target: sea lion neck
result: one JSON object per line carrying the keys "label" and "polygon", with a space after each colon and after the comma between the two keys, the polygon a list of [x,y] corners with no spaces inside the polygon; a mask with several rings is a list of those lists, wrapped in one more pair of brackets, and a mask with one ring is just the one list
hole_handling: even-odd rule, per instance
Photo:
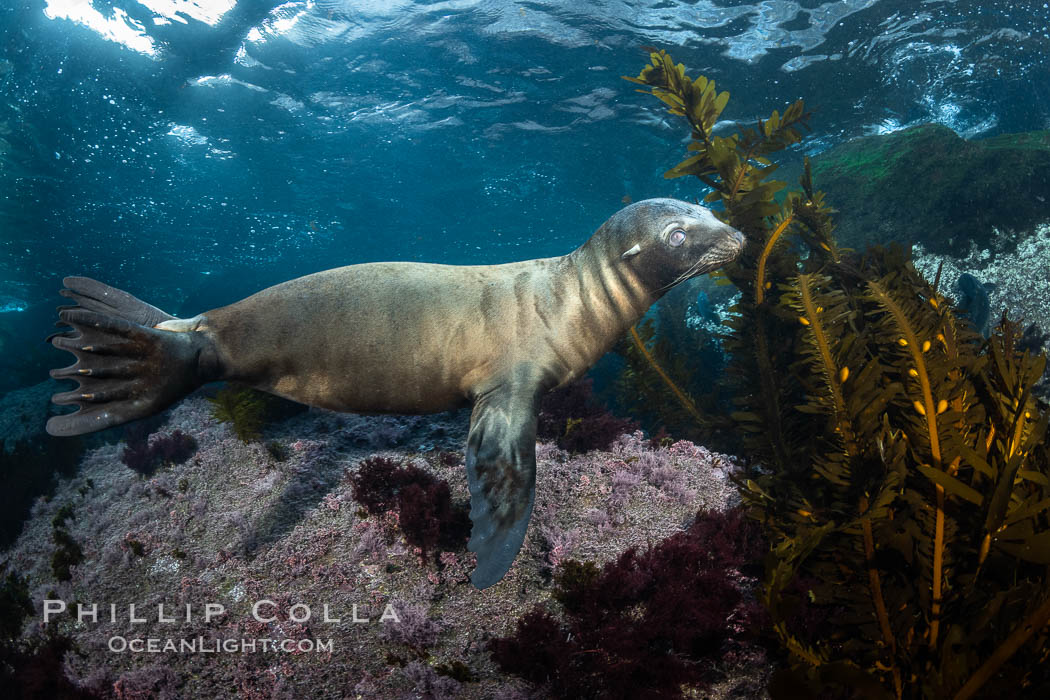
{"label": "sea lion neck", "polygon": [[622,259],[620,236],[604,235],[607,227],[603,227],[586,242],[565,257],[565,268],[572,271],[576,278],[573,282],[576,300],[585,306],[592,315],[604,319],[605,329],[617,337],[636,322],[660,296],[652,291],[651,287],[628,262]]}

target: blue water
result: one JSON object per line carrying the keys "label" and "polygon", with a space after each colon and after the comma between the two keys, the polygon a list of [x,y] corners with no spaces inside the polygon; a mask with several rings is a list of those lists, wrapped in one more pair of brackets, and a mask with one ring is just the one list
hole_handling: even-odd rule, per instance
{"label": "blue water", "polygon": [[[838,2],[661,0],[575,2],[479,0],[303,0],[281,3],[258,0],[5,0],[0,18],[0,296],[20,302],[0,316],[0,391],[45,378],[43,369],[68,359],[38,342],[49,329],[62,275],[85,274],[129,290],[170,312],[195,314],[284,279],[338,265],[377,260],[489,263],[561,254],[578,245],[628,197],[694,196],[694,182],[660,177],[683,154],[685,130],[619,76],[636,74],[648,59],[642,45],[657,45],[733,94],[726,117],[747,122],[802,95],[817,111],[804,150],[812,154],[855,136],[936,120],[969,137],[1050,127],[1050,10],[1044,2],[846,0]],[[10,353],[24,339],[29,352]]]}

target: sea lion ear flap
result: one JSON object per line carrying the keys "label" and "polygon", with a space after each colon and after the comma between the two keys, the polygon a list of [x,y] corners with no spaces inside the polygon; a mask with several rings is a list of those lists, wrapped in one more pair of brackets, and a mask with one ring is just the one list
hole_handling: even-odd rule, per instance
{"label": "sea lion ear flap", "polygon": [[621,255],[621,259],[626,259],[635,255],[639,253],[641,249],[640,244],[635,244],[634,246],[627,250]]}
{"label": "sea lion ear flap", "polygon": [[522,388],[516,391],[509,387],[488,392],[477,400],[473,409],[467,441],[466,464],[471,501],[472,530],[468,548],[477,554],[477,565],[471,576],[472,583],[481,590],[500,581],[511,566],[523,542],[531,515],[535,492],[535,446],[538,404],[534,387]]}

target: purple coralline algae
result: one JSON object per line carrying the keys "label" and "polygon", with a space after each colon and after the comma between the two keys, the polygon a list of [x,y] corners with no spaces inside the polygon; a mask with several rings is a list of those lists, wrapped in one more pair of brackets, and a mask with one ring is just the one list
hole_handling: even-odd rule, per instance
{"label": "purple coralline algae", "polygon": [[[468,583],[475,556],[466,550],[466,537],[442,538],[438,521],[446,511],[429,513],[416,502],[425,497],[446,499],[449,509],[465,509],[470,499],[461,454],[467,422],[465,413],[413,418],[370,418],[310,410],[266,429],[261,441],[244,443],[212,416],[208,401],[196,394],[169,411],[155,433],[191,435],[198,447],[185,462],[167,461],[148,477],[122,464],[123,443],[89,449],[76,476],[61,482],[53,498],[38,500],[20,538],[4,555],[8,570],[25,575],[35,612],[26,618],[22,639],[29,642],[57,633],[71,640],[73,650],[65,656],[64,674],[83,691],[110,698],[226,697],[475,698],[528,697],[530,685],[498,668],[485,641],[513,634],[519,620],[539,604],[552,604],[553,576],[569,559],[605,566],[631,548],[645,549],[689,528],[699,510],[723,510],[735,504],[731,459],[684,441],[654,449],[639,430],[618,436],[607,449],[570,454],[550,442],[538,443],[536,507],[524,547],[503,582],[481,592]],[[354,477],[370,457],[420,471],[433,479],[376,510],[355,499]],[[71,509],[62,526],[82,550],[83,560],[69,567],[69,580],[57,581],[50,565],[55,548],[52,521]],[[428,538],[414,538],[405,527],[406,507],[428,513]],[[368,439],[371,425],[377,426],[378,441]]]}

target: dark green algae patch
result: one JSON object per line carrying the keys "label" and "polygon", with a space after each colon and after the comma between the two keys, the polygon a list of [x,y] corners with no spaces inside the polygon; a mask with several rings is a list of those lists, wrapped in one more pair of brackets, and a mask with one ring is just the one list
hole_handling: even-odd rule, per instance
{"label": "dark green algae patch", "polygon": [[[980,248],[990,247],[996,231],[1025,232],[1050,218],[1050,173],[1046,165],[1050,156],[1050,130],[1004,135],[968,141],[947,127],[928,123],[889,134],[860,137],[812,158],[814,186],[824,191],[837,210],[836,236],[841,244],[858,249],[873,243],[921,243],[929,252],[956,252],[973,241]],[[777,174],[792,182],[788,173]]]}

